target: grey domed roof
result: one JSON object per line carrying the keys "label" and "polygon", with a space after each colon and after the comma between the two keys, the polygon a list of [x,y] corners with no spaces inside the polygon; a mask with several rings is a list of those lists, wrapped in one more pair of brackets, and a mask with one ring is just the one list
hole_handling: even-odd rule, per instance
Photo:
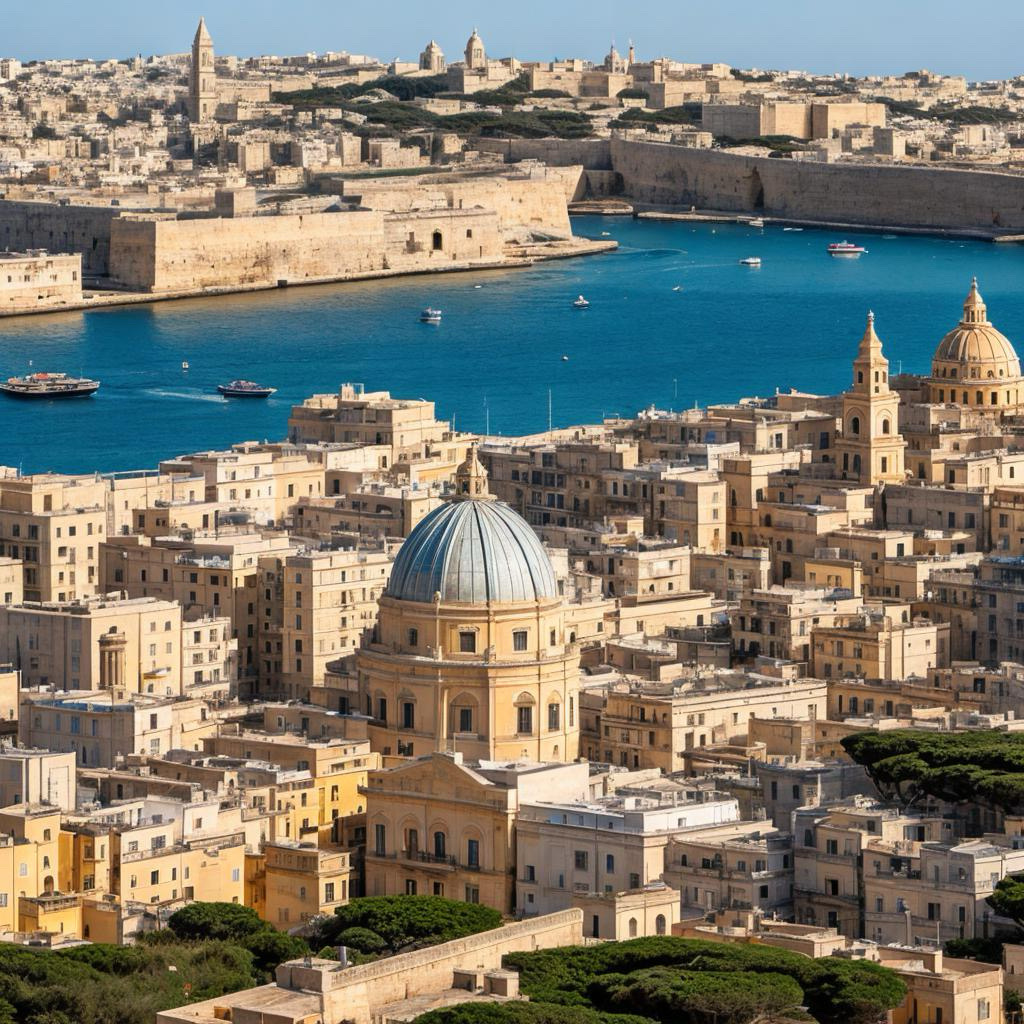
{"label": "grey domed roof", "polygon": [[440,592],[442,601],[471,603],[531,601],[557,597],[557,587],[552,565],[541,543],[529,525],[508,506],[497,501],[462,500],[447,503],[435,509],[420,522],[404,542],[395,560],[386,591],[387,596],[402,600],[433,603],[435,593]]}

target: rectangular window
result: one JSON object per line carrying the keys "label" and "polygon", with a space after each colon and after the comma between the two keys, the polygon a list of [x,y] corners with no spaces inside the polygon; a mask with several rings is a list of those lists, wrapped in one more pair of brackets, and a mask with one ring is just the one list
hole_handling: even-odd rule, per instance
{"label": "rectangular window", "polygon": [[614,872],[615,868],[615,860],[613,854],[606,854],[606,872],[610,873]]}
{"label": "rectangular window", "polygon": [[517,708],[517,730],[519,734],[532,734],[532,707],[528,706],[522,706]]}
{"label": "rectangular window", "polygon": [[471,708],[459,708],[459,732],[469,733],[473,731],[473,717]]}
{"label": "rectangular window", "polygon": [[517,630],[513,632],[513,645],[515,651],[527,651],[528,635],[527,630]]}
{"label": "rectangular window", "polygon": [[375,854],[379,856],[384,856],[386,852],[386,826],[382,824],[376,824],[374,830],[375,845],[374,848]]}
{"label": "rectangular window", "polygon": [[465,886],[465,902],[475,904],[479,904],[479,888],[475,886]]}
{"label": "rectangular window", "polygon": [[555,731],[560,728],[560,705],[556,703],[548,704],[548,730]]}
{"label": "rectangular window", "polygon": [[588,851],[582,850],[574,851],[574,865],[577,870],[587,870],[589,857]]}
{"label": "rectangular window", "polygon": [[459,635],[460,648],[460,652],[465,653],[476,653],[476,635],[475,631],[461,631]]}
{"label": "rectangular window", "polygon": [[467,866],[475,868],[480,866],[479,853],[479,841],[475,839],[467,839]]}
{"label": "rectangular window", "polygon": [[335,885],[333,882],[325,883],[324,901],[328,903],[333,902],[335,898]]}
{"label": "rectangular window", "polygon": [[402,724],[403,728],[411,729],[414,728],[415,714],[415,704],[409,701],[402,702]]}

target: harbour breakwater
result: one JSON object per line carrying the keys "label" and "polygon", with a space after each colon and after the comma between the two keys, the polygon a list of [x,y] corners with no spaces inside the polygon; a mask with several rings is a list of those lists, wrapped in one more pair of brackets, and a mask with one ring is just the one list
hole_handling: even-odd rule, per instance
{"label": "harbour breakwater", "polygon": [[719,150],[703,150],[662,143],[613,138],[609,140],[496,140],[486,147],[512,161],[535,158],[560,167],[576,163],[583,168],[576,198],[621,194],[640,205],[705,209],[799,221],[944,231],[973,231],[993,237],[1024,232],[1024,176],[992,171],[854,163],[829,163],[741,155]]}

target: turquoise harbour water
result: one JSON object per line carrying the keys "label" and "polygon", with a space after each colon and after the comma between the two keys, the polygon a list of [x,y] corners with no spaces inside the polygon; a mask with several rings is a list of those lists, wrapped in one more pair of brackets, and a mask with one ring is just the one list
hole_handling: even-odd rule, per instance
{"label": "turquoise harbour water", "polygon": [[[29,369],[83,373],[103,381],[94,399],[29,404],[0,396],[0,462],[25,471],[112,471],[154,467],[161,458],[240,441],[284,438],[289,408],[307,396],[352,381],[402,397],[433,399],[439,415],[466,429],[514,435],[547,428],[549,388],[554,425],[597,421],[604,415],[632,413],[648,405],[680,408],[794,387],[824,393],[844,388],[869,307],[894,371],[925,372],[938,339],[958,321],[972,273],[977,274],[991,320],[1014,341],[1024,340],[1024,248],[960,240],[704,224],[588,217],[574,219],[576,234],[614,237],[621,245],[615,254],[549,263],[526,270],[431,276],[305,288],[0,321],[0,373],[9,376]],[[220,399],[214,387],[239,376],[279,388],[268,401]],[[834,260],[825,253],[826,243],[846,237],[870,250],[859,260]],[[419,324],[418,313],[429,304],[445,311],[441,326]],[[760,270],[737,265],[740,257],[761,256]],[[579,312],[569,304],[581,292],[593,305]]]}

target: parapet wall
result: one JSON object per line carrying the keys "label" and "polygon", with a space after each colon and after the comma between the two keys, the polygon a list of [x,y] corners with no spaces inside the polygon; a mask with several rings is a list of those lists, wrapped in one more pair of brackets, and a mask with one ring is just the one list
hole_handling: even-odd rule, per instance
{"label": "parapet wall", "polygon": [[587,169],[600,170],[612,170],[611,142],[607,139],[585,139],[573,140],[551,139],[505,139],[480,137],[472,143],[477,150],[500,155],[508,164],[528,160],[538,160],[549,166],[565,166],[578,164]]}
{"label": "parapet wall", "polygon": [[738,155],[716,150],[699,150],[659,143],[611,139],[612,166],[622,177],[625,193],[638,202],[679,205],[738,212],[763,213],[785,218],[938,229],[955,228],[1000,232],[1024,230],[1024,177],[1002,173],[932,168],[810,162]]}
{"label": "parapet wall", "polygon": [[[442,992],[452,987],[453,970],[467,967],[485,970],[500,969],[504,953],[572,946],[582,942],[583,912],[578,909],[572,909],[509,925],[429,948],[326,974],[323,995],[324,1019],[350,1020],[357,1024],[370,1024],[375,1010],[383,1006],[418,996]],[[315,989],[314,977],[305,977],[301,963],[290,963],[277,968],[278,986]]]}

